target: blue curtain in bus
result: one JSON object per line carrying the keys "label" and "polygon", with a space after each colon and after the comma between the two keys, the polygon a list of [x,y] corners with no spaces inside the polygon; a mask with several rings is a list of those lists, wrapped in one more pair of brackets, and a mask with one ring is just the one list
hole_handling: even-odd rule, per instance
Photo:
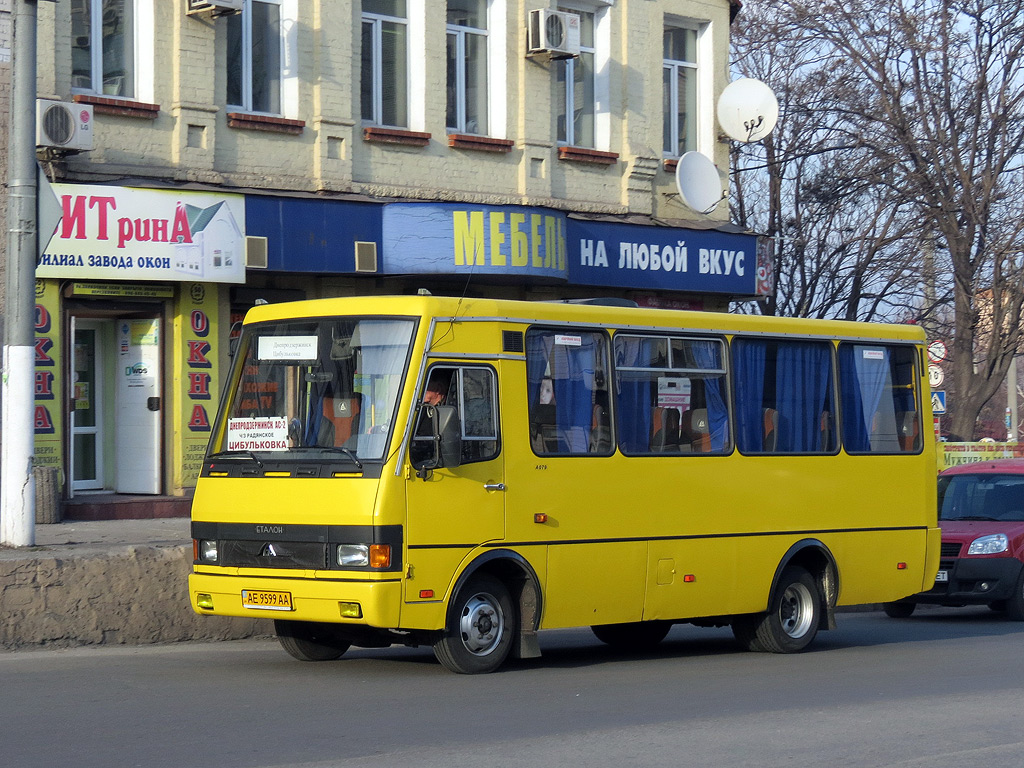
{"label": "blue curtain in bus", "polygon": [[587,453],[592,413],[595,352],[594,348],[595,340],[591,334],[572,334],[567,336],[569,342],[562,344],[556,343],[554,353],[555,369],[559,372],[554,377],[556,417],[559,434],[559,451],[570,453]]}
{"label": "blue curtain in bus", "polygon": [[[728,412],[722,388],[725,376],[704,379],[706,403],[712,451],[723,451],[728,441]],[[718,342],[707,341],[692,341],[691,345],[697,365],[702,368],[711,369],[722,369],[720,354],[721,347]]]}
{"label": "blue curtain in bus", "polygon": [[760,341],[736,340],[732,346],[734,376],[737,435],[737,444],[741,451],[748,453],[764,451],[763,416],[762,409],[763,405],[766,352],[766,344]]}
{"label": "blue curtain in bus", "polygon": [[554,398],[552,403],[558,442],[557,453],[587,453],[591,426],[597,337],[591,334],[545,332],[527,333],[527,368],[529,404],[532,416],[539,412],[541,381],[549,376],[553,385]]}
{"label": "blue curtain in bus", "polygon": [[882,347],[870,347],[848,344],[840,345],[840,389],[844,446],[848,452],[866,452],[871,450],[872,423],[889,377],[889,351]]}
{"label": "blue curtain in bus", "polygon": [[[638,374],[619,372],[616,400],[617,431],[620,448],[627,453],[644,453],[650,451],[650,445],[652,421],[651,408],[653,400],[652,391],[653,383],[648,377],[638,378]],[[643,340],[636,338],[617,338],[615,344],[616,368],[637,366],[644,351]]]}
{"label": "blue curtain in bus", "polygon": [[822,413],[825,409],[826,397],[830,387],[831,369],[829,347],[823,344],[778,343],[776,374],[776,406],[779,415],[777,451],[782,452],[807,452],[820,450]]}

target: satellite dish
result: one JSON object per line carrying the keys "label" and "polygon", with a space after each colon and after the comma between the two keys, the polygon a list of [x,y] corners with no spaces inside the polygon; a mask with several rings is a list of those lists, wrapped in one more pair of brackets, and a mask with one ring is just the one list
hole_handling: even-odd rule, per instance
{"label": "satellite dish", "polygon": [[681,156],[676,167],[676,182],[679,193],[686,205],[698,213],[709,214],[724,197],[717,168],[710,159],[696,151],[690,151]]}
{"label": "satellite dish", "polygon": [[744,142],[757,142],[767,137],[777,124],[779,111],[778,102],[771,88],[759,80],[748,78],[741,78],[729,84],[723,91],[717,105],[717,115],[720,126],[728,136],[734,140]]}

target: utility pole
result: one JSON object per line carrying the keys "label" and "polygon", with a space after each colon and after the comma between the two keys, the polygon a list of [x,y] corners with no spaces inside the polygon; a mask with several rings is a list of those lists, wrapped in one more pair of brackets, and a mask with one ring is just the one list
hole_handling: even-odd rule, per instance
{"label": "utility pole", "polygon": [[1018,371],[1017,370],[1017,359],[1015,355],[1011,360],[1008,368],[1007,377],[1007,414],[1008,418],[1007,431],[1008,431],[1007,440],[1013,442],[1018,442],[1018,407],[1017,384]]}
{"label": "utility pole", "polygon": [[4,337],[2,365],[2,450],[0,454],[0,543],[12,546],[33,546],[35,537],[35,492],[32,468],[34,449],[34,347],[35,271],[37,240],[36,208],[37,172],[35,153],[35,126],[37,11],[36,0],[14,0],[10,132],[9,136],[8,225]]}

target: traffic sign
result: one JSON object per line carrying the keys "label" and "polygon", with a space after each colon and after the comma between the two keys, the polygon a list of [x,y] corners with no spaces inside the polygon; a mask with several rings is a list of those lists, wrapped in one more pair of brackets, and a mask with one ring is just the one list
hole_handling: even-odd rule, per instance
{"label": "traffic sign", "polygon": [[946,361],[948,350],[946,344],[939,339],[928,344],[927,349],[929,360],[930,362],[935,363]]}
{"label": "traffic sign", "polygon": [[932,397],[931,402],[933,415],[942,415],[946,413],[946,392],[942,390],[932,391]]}
{"label": "traffic sign", "polygon": [[944,373],[938,365],[933,364],[928,366],[929,385],[934,389],[936,387],[941,386],[944,380]]}

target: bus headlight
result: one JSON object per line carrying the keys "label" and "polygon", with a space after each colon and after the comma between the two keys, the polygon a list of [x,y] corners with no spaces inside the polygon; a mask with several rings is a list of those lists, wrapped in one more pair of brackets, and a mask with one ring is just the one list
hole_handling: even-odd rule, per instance
{"label": "bus headlight", "polygon": [[213,563],[217,561],[218,557],[218,545],[216,540],[199,540],[199,560],[208,563]]}
{"label": "bus headlight", "polygon": [[367,566],[369,563],[369,546],[364,544],[340,544],[337,548],[337,564],[342,567],[349,566]]}
{"label": "bus headlight", "polygon": [[1008,537],[1004,534],[999,533],[980,537],[975,540],[970,544],[967,555],[986,555],[1002,553],[1008,550]]}

